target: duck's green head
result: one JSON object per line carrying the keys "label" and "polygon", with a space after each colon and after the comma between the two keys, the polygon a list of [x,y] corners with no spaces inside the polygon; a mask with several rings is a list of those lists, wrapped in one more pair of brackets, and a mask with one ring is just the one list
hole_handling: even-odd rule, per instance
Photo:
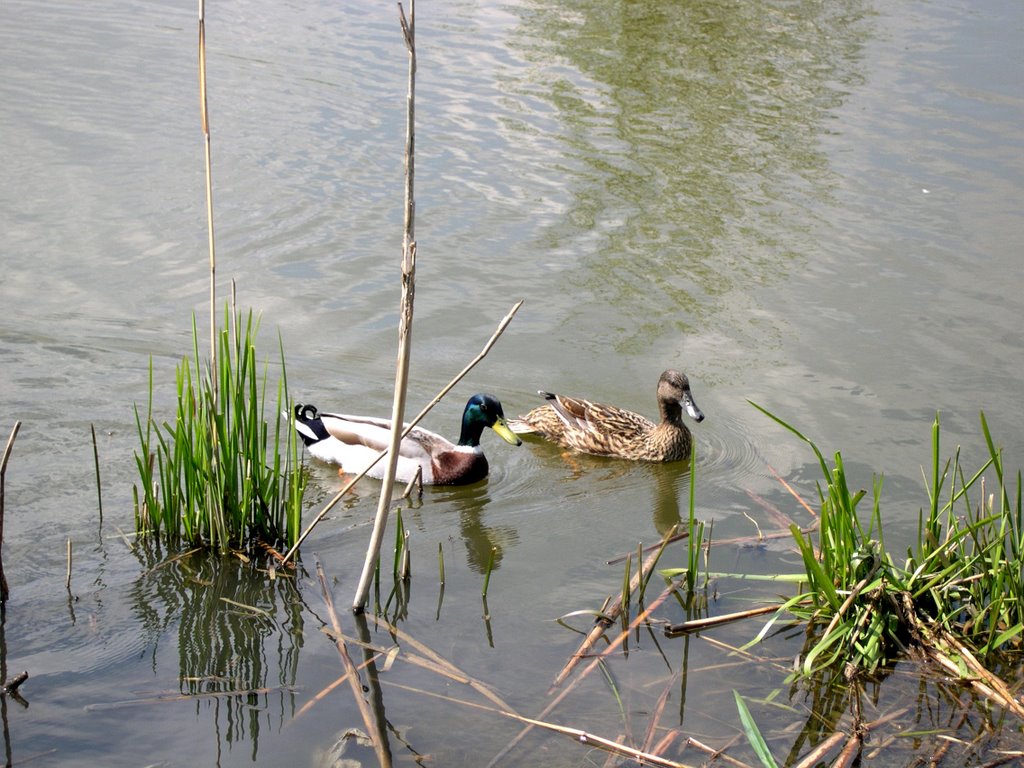
{"label": "duck's green head", "polygon": [[484,427],[490,427],[507,442],[514,445],[521,445],[521,440],[508,428],[500,401],[492,395],[481,393],[473,396],[468,400],[463,414],[461,434],[459,444],[474,447],[479,445],[481,435]]}

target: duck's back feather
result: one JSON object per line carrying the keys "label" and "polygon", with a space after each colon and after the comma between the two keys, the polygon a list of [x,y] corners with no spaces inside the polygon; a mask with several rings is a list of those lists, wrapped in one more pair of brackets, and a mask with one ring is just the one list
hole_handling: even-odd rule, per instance
{"label": "duck's back feather", "polygon": [[566,448],[589,454],[642,461],[678,461],[689,457],[692,446],[692,436],[680,418],[683,405],[695,420],[700,421],[704,417],[693,401],[686,376],[671,369],[663,373],[658,386],[658,397],[662,420],[656,424],[640,414],[618,407],[543,391],[538,393],[545,398],[546,403],[509,422],[509,427],[518,434],[532,434]]}

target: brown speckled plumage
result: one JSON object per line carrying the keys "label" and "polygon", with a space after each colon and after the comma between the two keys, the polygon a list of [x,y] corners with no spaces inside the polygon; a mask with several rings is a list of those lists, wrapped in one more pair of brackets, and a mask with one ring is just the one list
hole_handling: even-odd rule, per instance
{"label": "brown speckled plumage", "polygon": [[687,459],[691,452],[693,438],[681,419],[683,407],[698,423],[704,417],[693,400],[687,377],[679,371],[669,369],[664,372],[659,381],[657,391],[661,421],[657,425],[642,415],[618,407],[545,392],[540,393],[549,402],[508,423],[515,433],[535,435],[564,447],[585,453],[637,461],[667,462]]}

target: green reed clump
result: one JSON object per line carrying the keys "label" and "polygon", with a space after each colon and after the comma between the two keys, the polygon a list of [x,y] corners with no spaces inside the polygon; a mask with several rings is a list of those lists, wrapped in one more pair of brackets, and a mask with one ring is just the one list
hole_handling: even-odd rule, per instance
{"label": "green reed clump", "polygon": [[[871,509],[862,517],[857,508],[866,493],[850,491],[840,453],[830,468],[818,448],[792,426],[755,404],[761,411],[810,445],[820,464],[826,482],[818,487],[821,511],[817,542],[794,526],[790,527],[803,559],[808,589],[784,603],[775,619],[787,612],[808,624],[808,639],[797,676],[808,676],[840,664],[851,674],[873,672],[897,660],[911,647],[959,658],[965,649],[980,660],[1021,651],[1024,632],[1024,527],[1022,523],[1021,476],[1018,472],[1013,490],[1006,485],[1001,452],[995,448],[983,413],[980,419],[991,457],[969,477],[959,463],[959,452],[944,464],[940,459],[940,423],[937,415],[933,425],[931,478],[927,478],[929,506],[920,512],[918,541],[901,566],[885,549],[880,508],[881,478],[874,481]],[[996,486],[986,498],[983,472],[992,467],[996,474]],[[772,625],[770,621],[754,641],[763,637]]]}
{"label": "green reed clump", "polygon": [[282,411],[290,413],[283,350],[280,346],[281,372],[269,426],[267,419],[267,366],[258,366],[255,343],[259,323],[250,310],[246,318],[225,308],[224,326],[218,331],[215,370],[200,371],[197,331],[193,317],[193,361],[186,356],[177,369],[177,413],[174,422],[157,425],[152,415],[152,367],[150,371],[148,411],[144,419],[135,408],[140,447],[136,455],[142,493],[136,488],[136,524],[138,531],[161,535],[172,544],[183,542],[225,549],[244,546],[255,540],[289,546],[298,538],[304,481],[296,437]]}

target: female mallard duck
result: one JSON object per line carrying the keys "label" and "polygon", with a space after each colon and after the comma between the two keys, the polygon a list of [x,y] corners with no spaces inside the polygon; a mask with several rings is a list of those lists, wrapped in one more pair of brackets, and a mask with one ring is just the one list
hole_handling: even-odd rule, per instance
{"label": "female mallard duck", "polygon": [[656,425],[642,415],[613,406],[541,391],[540,394],[549,402],[508,423],[512,431],[519,434],[533,434],[566,448],[589,454],[639,461],[666,462],[687,459],[691,453],[692,437],[681,418],[683,406],[694,420],[700,422],[705,417],[693,400],[687,376],[671,368],[661,375],[657,390],[661,422]]}
{"label": "female mallard duck", "polygon": [[[484,427],[489,427],[509,443],[520,446],[521,440],[511,432],[506,422],[500,402],[490,394],[475,394],[467,403],[463,414],[461,435],[457,445],[439,435],[416,426],[401,442],[396,473],[396,480],[408,483],[421,468],[423,484],[450,485],[469,484],[483,479],[488,473],[488,463],[479,442]],[[319,413],[315,406],[299,404],[294,409],[295,427],[312,456],[324,461],[337,464],[347,473],[358,474],[390,443],[391,423],[389,419],[325,413]],[[383,478],[385,464],[383,458],[368,473],[371,477]]]}

